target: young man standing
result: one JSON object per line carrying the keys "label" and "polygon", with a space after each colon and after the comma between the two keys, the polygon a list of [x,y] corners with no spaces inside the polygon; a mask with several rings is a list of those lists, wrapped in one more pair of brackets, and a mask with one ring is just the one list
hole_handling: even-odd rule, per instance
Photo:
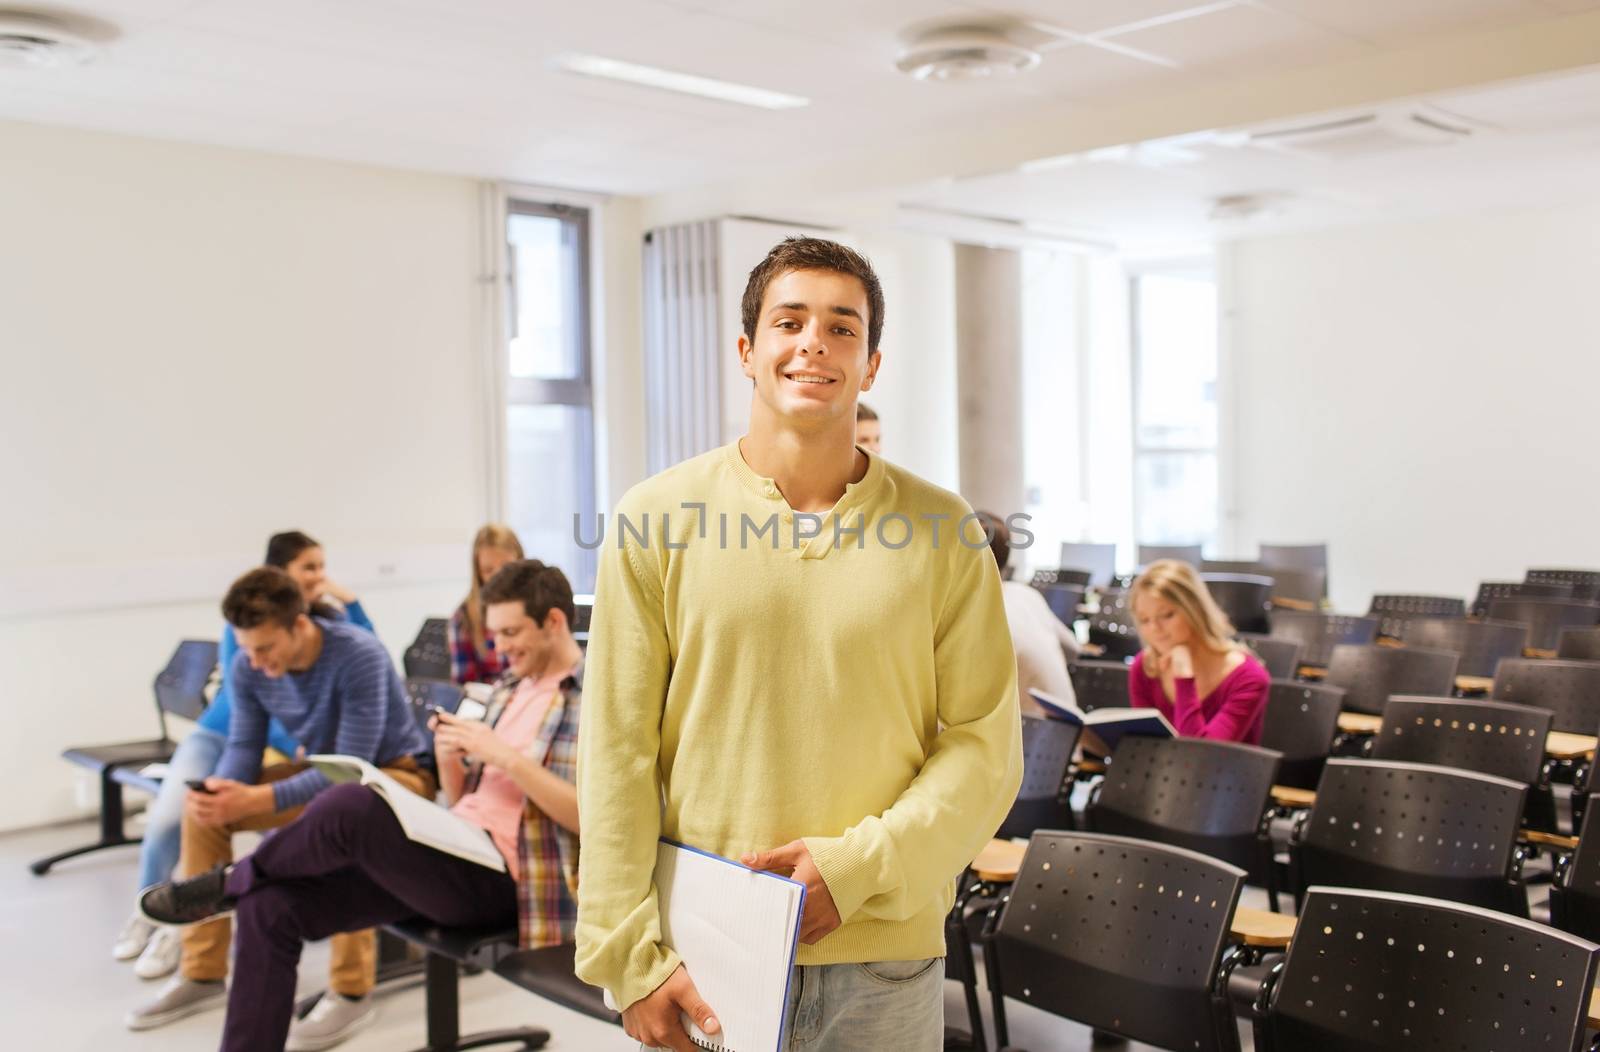
{"label": "young man standing", "polygon": [[235,910],[240,918],[235,977],[221,1046],[222,1052],[275,1052],[283,1047],[293,1005],[297,963],[303,941],[419,916],[446,926],[495,927],[516,924],[523,904],[523,945],[540,946],[570,941],[575,913],[577,803],[574,785],[582,653],[570,632],[573,602],[570,586],[561,571],[530,559],[505,566],[483,588],[487,624],[508,666],[482,723],[436,714],[432,723],[443,791],[455,814],[487,832],[507,865],[504,873],[409,840],[387,803],[360,784],[338,784],[317,795],[298,820],[268,840],[243,862],[151,888],[142,896],[142,907],[152,919],[169,924],[195,923]]}
{"label": "young man standing", "polygon": [[678,465],[634,488],[622,501],[602,556],[589,651],[588,709],[579,765],[579,800],[587,831],[580,866],[577,963],[579,977],[608,991],[623,1011],[625,1030],[646,1045],[691,1052],[680,1010],[713,1034],[719,1027],[680,961],[662,942],[653,873],[659,835],[787,875],[807,885],[798,973],[791,984],[789,1049],[810,1052],[889,1047],[917,1052],[942,1048],[943,926],[955,878],[997,828],[1014,799],[1022,772],[1015,672],[994,561],[963,500],[855,448],[857,398],[877,375],[883,316],[882,288],[866,259],[841,245],[817,239],[790,239],[777,246],[750,276],[742,304],[741,366],[754,385],[750,431],[740,441]]}
{"label": "young man standing", "polygon": [[[358,626],[309,614],[302,588],[282,569],[268,565],[249,572],[230,586],[222,610],[241,647],[232,667],[233,709],[226,748],[203,791],[189,790],[184,801],[178,874],[190,878],[232,861],[233,832],[272,829],[294,821],[306,804],[331,785],[322,774],[300,762],[261,768],[270,720],[276,719],[307,752],[354,755],[383,767],[405,786],[431,798],[435,790],[435,775],[417,762],[428,750],[388,653],[372,633]],[[329,1048],[376,1018],[370,994],[375,974],[374,935],[369,931],[340,937],[334,944],[329,990],[306,1019],[299,1021],[287,1047],[292,1052]],[[142,1031],[223,1002],[231,931],[226,918],[184,928],[179,972],[154,999],[128,1013],[126,1025]]]}

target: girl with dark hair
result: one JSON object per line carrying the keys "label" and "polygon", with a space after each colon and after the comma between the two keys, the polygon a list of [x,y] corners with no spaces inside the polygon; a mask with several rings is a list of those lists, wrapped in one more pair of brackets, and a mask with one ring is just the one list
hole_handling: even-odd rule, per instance
{"label": "girl with dark hair", "polygon": [[[158,794],[146,811],[147,826],[140,853],[139,889],[170,879],[178,861],[185,782],[211,776],[226,745],[231,714],[231,668],[239,648],[231,625],[224,625],[219,646],[220,687],[191,734],[177,746]],[[296,581],[313,612],[325,618],[343,619],[371,631],[376,631],[357,597],[328,578],[323,547],[306,533],[297,530],[274,534],[268,542],[264,564],[282,568]],[[177,929],[156,928],[136,912],[126,923],[114,946],[114,957],[119,960],[136,959],[135,971],[141,978],[156,979],[171,973],[177,966],[180,953]],[[268,731],[272,748],[292,760],[298,750],[298,745],[275,720]]]}

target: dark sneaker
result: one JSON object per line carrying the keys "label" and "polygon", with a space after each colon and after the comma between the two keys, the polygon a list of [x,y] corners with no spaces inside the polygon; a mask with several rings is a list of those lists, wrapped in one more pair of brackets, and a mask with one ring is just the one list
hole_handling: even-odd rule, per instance
{"label": "dark sneaker", "polygon": [[157,924],[178,926],[192,924],[233,913],[237,901],[226,893],[227,867],[220,865],[207,872],[190,878],[155,884],[140,893],[139,910],[142,915]]}

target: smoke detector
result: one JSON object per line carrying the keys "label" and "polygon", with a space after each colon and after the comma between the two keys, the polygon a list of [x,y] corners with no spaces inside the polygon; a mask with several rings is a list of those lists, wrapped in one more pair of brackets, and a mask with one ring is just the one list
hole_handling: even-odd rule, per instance
{"label": "smoke detector", "polygon": [[98,53],[98,48],[91,40],[67,28],[55,20],[41,16],[0,12],[0,66],[44,68],[59,68],[88,62]]}
{"label": "smoke detector", "polygon": [[899,70],[919,80],[932,81],[962,81],[1011,76],[1031,69],[1042,60],[1039,52],[1014,42],[1004,30],[989,26],[966,25],[935,28],[922,33],[907,44],[896,64]]}

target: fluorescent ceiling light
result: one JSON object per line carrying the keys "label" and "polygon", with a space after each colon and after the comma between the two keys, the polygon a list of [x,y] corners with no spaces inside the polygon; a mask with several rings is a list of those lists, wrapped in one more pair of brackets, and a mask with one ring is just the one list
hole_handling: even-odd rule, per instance
{"label": "fluorescent ceiling light", "polygon": [[554,65],[561,70],[582,75],[621,81],[641,86],[773,110],[797,108],[809,105],[810,99],[751,86],[585,54],[568,54],[557,58]]}

